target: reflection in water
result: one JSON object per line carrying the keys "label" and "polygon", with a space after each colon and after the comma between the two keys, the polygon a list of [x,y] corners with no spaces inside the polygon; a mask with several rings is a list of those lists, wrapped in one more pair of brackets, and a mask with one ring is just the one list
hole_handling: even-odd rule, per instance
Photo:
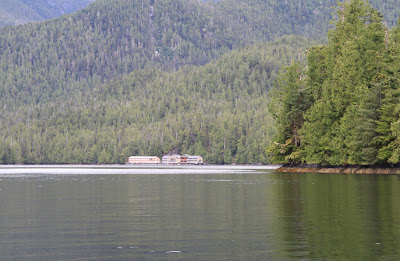
{"label": "reflection in water", "polygon": [[262,173],[219,174],[182,174],[162,175],[162,168],[145,175],[52,175],[0,176],[0,252],[4,260],[145,260],[313,260],[396,259],[400,257],[398,248],[399,228],[399,193],[400,185],[398,176],[325,175],[317,174],[279,174],[266,171]]}
{"label": "reflection in water", "polygon": [[395,259],[400,257],[398,246],[400,235],[400,221],[395,219],[400,216],[399,209],[400,205],[399,176],[383,176],[373,175],[369,176],[355,175],[285,174],[281,178],[293,181],[285,184],[279,192],[283,209],[282,216],[289,217],[281,227],[285,230],[281,233],[286,236],[285,242],[287,246],[284,251],[288,259],[296,259],[301,256],[307,259],[358,260]]}

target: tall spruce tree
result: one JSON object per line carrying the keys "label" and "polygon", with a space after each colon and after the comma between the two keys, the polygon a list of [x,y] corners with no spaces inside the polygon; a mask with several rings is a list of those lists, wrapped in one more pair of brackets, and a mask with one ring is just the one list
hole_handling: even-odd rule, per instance
{"label": "tall spruce tree", "polygon": [[302,131],[305,144],[305,161],[329,164],[370,164],[376,149],[373,143],[362,143],[366,140],[369,140],[375,136],[375,121],[377,117],[376,109],[379,102],[377,98],[375,86],[370,83],[379,71],[372,69],[377,57],[383,49],[385,32],[381,15],[363,0],[354,0],[338,5],[336,27],[330,31],[328,35],[329,43],[327,47],[327,58],[323,61],[327,68],[322,85],[321,97],[306,114],[306,122]]}
{"label": "tall spruce tree", "polygon": [[381,85],[381,104],[379,110],[379,119],[377,122],[377,135],[374,139],[378,145],[379,149],[377,154],[377,158],[380,163],[387,163],[395,164],[399,162],[399,153],[398,153],[400,144],[398,138],[398,129],[399,111],[398,107],[400,94],[400,27],[396,26],[391,32],[387,31],[386,44],[386,55],[383,64],[384,68],[377,78]]}
{"label": "tall spruce tree", "polygon": [[272,97],[269,109],[276,121],[277,125],[277,131],[274,144],[272,144],[269,150],[273,161],[282,163],[299,160],[301,156],[300,152],[301,142],[300,134],[299,132],[303,125],[304,121],[304,113],[309,107],[312,95],[306,87],[305,80],[305,76],[300,63],[292,63],[291,65],[285,68],[278,78],[276,87],[272,92]]}

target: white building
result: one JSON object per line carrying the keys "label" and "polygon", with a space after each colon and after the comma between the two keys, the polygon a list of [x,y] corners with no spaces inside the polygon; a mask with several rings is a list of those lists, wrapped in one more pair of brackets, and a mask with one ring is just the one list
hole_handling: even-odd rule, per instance
{"label": "white building", "polygon": [[161,160],[156,156],[131,156],[130,158],[129,156],[128,163],[131,164],[160,164],[161,162]]}
{"label": "white building", "polygon": [[188,159],[188,164],[197,165],[203,165],[204,163],[203,158],[200,156],[190,156],[189,154]]}
{"label": "white building", "polygon": [[173,155],[164,155],[162,158],[162,164],[173,165],[183,164],[184,165],[188,164],[193,165],[201,165],[205,162],[203,162],[203,158],[200,156],[193,156],[185,154],[186,155],[171,154]]}
{"label": "white building", "polygon": [[162,157],[162,164],[175,165],[180,164],[181,162],[181,155],[175,154],[171,154],[173,155],[166,155]]}

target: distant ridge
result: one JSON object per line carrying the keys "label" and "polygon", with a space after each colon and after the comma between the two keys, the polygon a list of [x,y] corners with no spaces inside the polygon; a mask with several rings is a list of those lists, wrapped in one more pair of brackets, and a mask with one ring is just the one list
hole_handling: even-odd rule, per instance
{"label": "distant ridge", "polygon": [[15,25],[45,20],[61,16],[70,13],[74,12],[87,6],[87,5],[96,0],[2,0],[0,3],[0,26],[9,25]]}

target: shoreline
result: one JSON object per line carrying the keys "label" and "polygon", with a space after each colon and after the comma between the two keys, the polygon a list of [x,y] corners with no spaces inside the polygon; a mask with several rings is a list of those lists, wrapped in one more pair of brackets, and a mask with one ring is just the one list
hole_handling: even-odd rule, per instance
{"label": "shoreline", "polygon": [[178,165],[156,164],[134,164],[130,165],[122,164],[31,164],[33,165],[27,164],[4,165],[0,164],[0,169],[55,169],[59,168],[66,169],[252,169],[269,170],[273,170],[277,169],[280,165],[216,165],[212,164],[200,165]]}
{"label": "shoreline", "polygon": [[395,175],[400,175],[400,166],[396,165],[397,166],[382,166],[360,165],[356,165],[334,166],[325,166],[317,164],[311,164],[287,165],[285,164],[275,170],[276,172],[287,173],[311,173],[334,174],[372,174]]}

